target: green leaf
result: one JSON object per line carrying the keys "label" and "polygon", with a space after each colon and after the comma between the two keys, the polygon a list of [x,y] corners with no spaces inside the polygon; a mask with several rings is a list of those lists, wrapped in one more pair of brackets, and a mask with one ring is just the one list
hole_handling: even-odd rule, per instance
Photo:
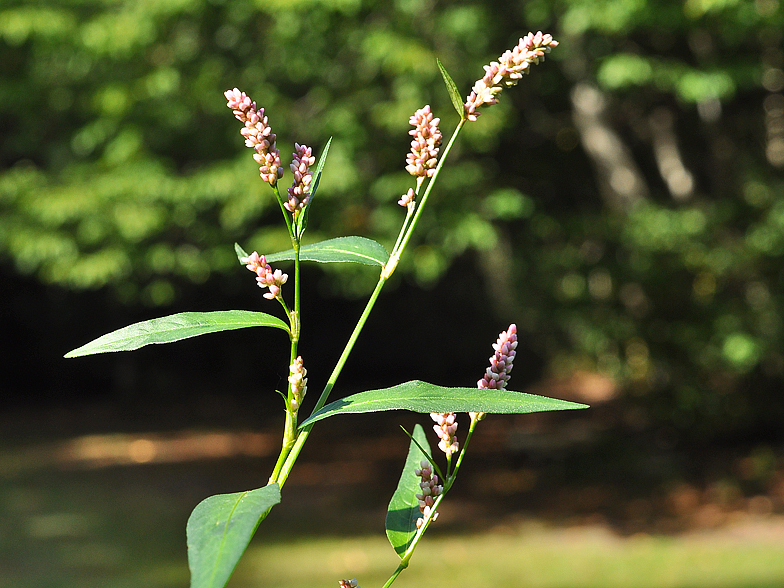
{"label": "green leaf", "polygon": [[239,244],[235,243],[234,247],[238,260],[241,265],[245,265],[246,264],[242,261],[244,257],[245,258],[249,257],[249,254],[245,251],[242,248]]}
{"label": "green leaf", "polygon": [[442,412],[480,412],[502,414],[518,414],[549,411],[588,408],[587,405],[525,393],[502,390],[470,388],[451,388],[439,386],[415,380],[389,388],[361,392],[328,404],[301,423],[300,428],[336,414],[361,413],[394,410],[407,410],[421,413]]}
{"label": "green leaf", "polygon": [[[368,265],[375,265],[382,266],[387,262],[389,255],[385,248],[377,242],[367,238],[356,236],[336,238],[300,247],[300,261],[313,261],[323,263],[341,263],[350,262]],[[274,262],[294,259],[294,249],[265,256],[267,262]]]}
{"label": "green leaf", "polygon": [[440,70],[448,91],[451,101],[462,121],[466,116],[463,100],[455,83],[438,58],[437,60],[437,64]]}
{"label": "green leaf", "polygon": [[300,240],[307,227],[309,211],[319,185],[322,172],[331,143],[332,139],[331,136],[322,152],[316,168],[312,175],[313,180],[310,190],[310,197],[304,209],[298,219],[297,236]]}
{"label": "green leaf", "polygon": [[134,350],[149,344],[167,343],[208,333],[258,326],[275,327],[289,332],[289,327],[284,321],[269,314],[251,311],[230,310],[228,311],[196,312],[184,312],[133,324],[102,336],[66,354],[67,358],[110,352]]}
{"label": "green leaf", "polygon": [[272,507],[281,501],[280,488],[276,483],[265,487],[250,491],[212,496],[199,503],[190,515],[186,529],[189,568],[191,572],[191,588],[222,588],[228,581],[237,563],[247,547],[258,526]]}
{"label": "green leaf", "polygon": [[421,479],[414,474],[414,470],[420,467],[420,463],[425,457],[422,451],[414,441],[427,451],[427,455],[432,457],[429,443],[422,426],[417,424],[414,429],[405,464],[397,488],[390,501],[386,518],[386,534],[392,546],[401,558],[411,544],[417,531],[416,523],[421,514],[416,496],[421,490],[419,483]]}

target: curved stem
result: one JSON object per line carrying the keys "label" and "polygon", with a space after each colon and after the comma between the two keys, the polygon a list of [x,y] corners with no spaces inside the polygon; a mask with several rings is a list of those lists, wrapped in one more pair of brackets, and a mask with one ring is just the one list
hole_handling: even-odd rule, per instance
{"label": "curved stem", "polygon": [[391,577],[387,581],[382,588],[389,588],[403,570],[407,567],[407,562],[405,565],[401,562]]}
{"label": "curved stem", "polygon": [[463,447],[459,454],[453,470],[448,478],[444,481],[444,492],[448,491],[456,479],[458,471],[461,465],[474,431],[477,421],[472,418],[466,438],[463,444]]}
{"label": "curved stem", "polygon": [[290,236],[292,240],[296,240],[296,236],[294,231],[293,220],[291,213],[286,209],[284,205],[286,201],[282,197],[278,188],[277,181],[272,187],[273,191],[282,213]]}

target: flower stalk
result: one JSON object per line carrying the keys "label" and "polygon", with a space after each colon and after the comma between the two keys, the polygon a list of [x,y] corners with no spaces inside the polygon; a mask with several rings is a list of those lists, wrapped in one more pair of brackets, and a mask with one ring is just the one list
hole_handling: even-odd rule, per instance
{"label": "flower stalk", "polygon": [[[313,180],[311,168],[316,161],[311,147],[296,143],[290,167],[294,181],[283,198],[278,187],[278,181],[283,175],[279,152],[267,116],[245,93],[236,88],[225,92],[227,105],[244,125],[241,132],[247,146],[253,149],[261,178],[270,185],[283,214],[294,248],[294,303],[292,311],[288,309],[282,295],[282,287],[287,281],[288,275],[271,268],[264,257],[255,252],[242,261],[256,274],[258,285],[268,290],[263,297],[281,302],[289,320],[291,336],[290,360],[283,445],[268,482],[283,487],[312,429],[313,423],[298,429],[298,413],[307,390],[307,371],[297,349],[300,333],[300,239],[305,227]],[[478,120],[480,108],[496,104],[498,95],[503,89],[514,85],[558,43],[549,35],[538,32],[521,38],[518,45],[484,67],[485,73],[474,85],[462,108],[454,83],[438,62],[460,119],[442,152],[442,134],[429,105],[418,110],[410,117],[412,141],[404,169],[415,178],[416,184],[399,199],[398,204],[407,211],[393,248],[380,273],[378,281],[315,405],[311,415],[324,406],[344,367],[384,286],[395,270],[408,245],[446,160],[465,123]],[[422,516],[416,522],[417,529],[396,570],[384,586],[388,588],[408,565],[415,548],[430,524],[436,519],[438,506],[454,483],[476,426],[484,417],[483,412],[470,413],[469,431],[462,445],[457,440],[457,422],[455,413],[433,413],[434,428],[447,461],[446,475],[439,481],[440,471],[432,461],[423,461],[415,472],[420,478],[420,493],[416,495]],[[517,332],[514,324],[499,335],[489,367],[476,385],[481,389],[503,389],[508,381],[517,346]],[[340,580],[341,588],[357,588],[356,580]],[[323,156],[317,171],[323,166]]]}

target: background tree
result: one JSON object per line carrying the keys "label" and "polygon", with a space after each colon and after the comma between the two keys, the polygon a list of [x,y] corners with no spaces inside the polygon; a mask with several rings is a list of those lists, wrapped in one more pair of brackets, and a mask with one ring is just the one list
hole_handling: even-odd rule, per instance
{"label": "background tree", "polygon": [[[493,306],[501,322],[515,320],[529,354],[540,358],[541,375],[598,374],[625,395],[626,422],[663,431],[669,436],[715,440],[740,435],[774,438],[784,416],[782,343],[784,224],[784,10],[777,0],[656,2],[635,0],[481,1],[268,0],[264,2],[50,2],[5,2],[0,12],[0,207],[0,252],[4,273],[33,276],[42,283],[78,290],[109,289],[122,304],[170,305],[193,284],[238,273],[231,242],[267,253],[288,247],[285,234],[266,225],[277,214],[225,110],[222,91],[238,85],[264,103],[284,154],[296,137],[318,148],[334,137],[319,196],[321,212],[309,238],[358,233],[388,242],[393,238],[395,202],[405,190],[408,116],[428,102],[449,133],[450,108],[435,61],[438,56],[466,94],[486,63],[528,30],[551,30],[561,44],[551,63],[467,131],[410,262],[400,269],[422,288],[455,286]],[[357,297],[371,285],[362,274],[332,268],[328,290]],[[482,276],[482,289],[466,286],[466,276]]]}

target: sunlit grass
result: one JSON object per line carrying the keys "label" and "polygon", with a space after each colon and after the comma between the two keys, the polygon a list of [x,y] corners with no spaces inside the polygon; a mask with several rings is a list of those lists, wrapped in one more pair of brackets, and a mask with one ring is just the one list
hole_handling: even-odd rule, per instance
{"label": "sunlit grass", "polygon": [[[396,583],[398,588],[443,585],[451,588],[512,587],[548,588],[693,588],[704,587],[729,588],[779,588],[784,585],[784,534],[773,537],[727,531],[677,537],[640,536],[621,538],[600,527],[557,529],[528,526],[512,531],[473,535],[429,538],[420,546],[408,570],[404,571]],[[252,546],[228,587],[241,588],[273,586],[277,588],[337,587],[337,579],[357,577],[362,588],[380,587],[395,568],[398,560],[383,536],[371,537],[309,539],[284,544]]]}

